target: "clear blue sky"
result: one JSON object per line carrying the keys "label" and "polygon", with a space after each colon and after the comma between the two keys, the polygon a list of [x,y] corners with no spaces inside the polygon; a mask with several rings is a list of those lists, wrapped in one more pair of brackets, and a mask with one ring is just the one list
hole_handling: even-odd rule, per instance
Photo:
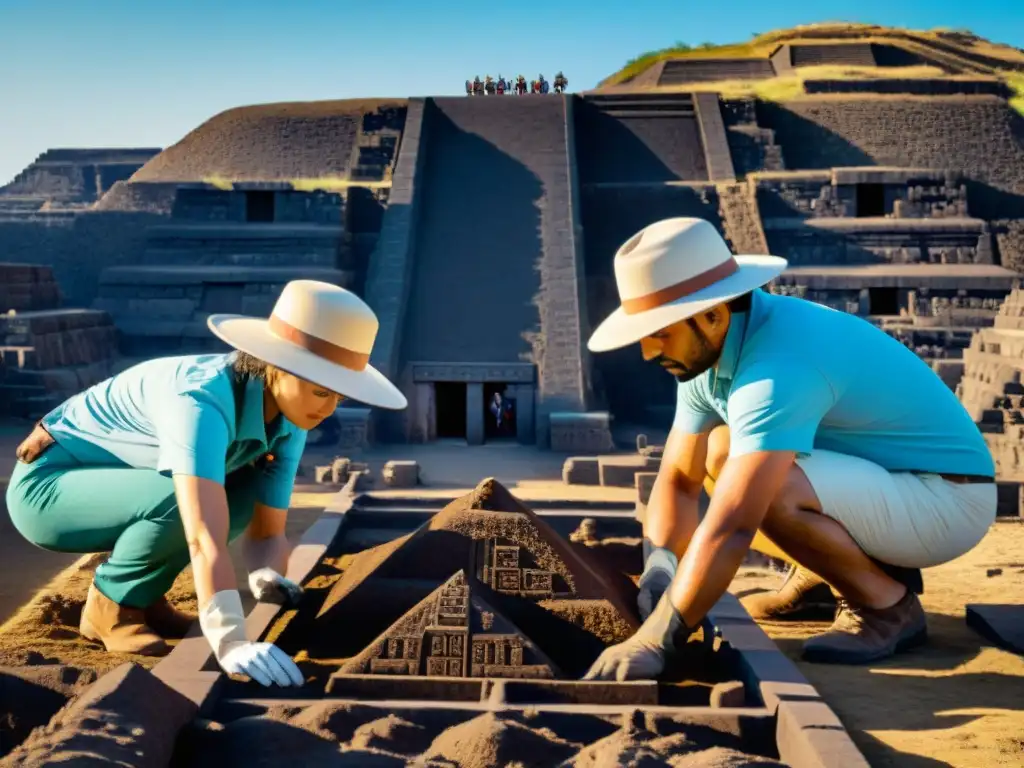
{"label": "clear blue sky", "polygon": [[521,0],[517,2],[445,0],[120,0],[0,0],[0,186],[45,150],[52,147],[167,146],[216,113],[232,106],[266,102],[382,96],[462,94],[465,79],[476,74],[547,76],[564,69],[572,91],[589,88],[637,54],[681,41],[723,43],[748,39],[752,33],[814,21],[847,20],[918,28],[965,27],[993,40],[1024,48],[1024,1],[1015,0],[834,0],[820,16],[798,10],[810,3],[791,0]]}

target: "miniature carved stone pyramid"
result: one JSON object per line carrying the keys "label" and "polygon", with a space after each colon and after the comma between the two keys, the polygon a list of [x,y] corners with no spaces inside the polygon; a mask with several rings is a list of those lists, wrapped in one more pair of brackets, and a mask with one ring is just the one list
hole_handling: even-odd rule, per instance
{"label": "miniature carved stone pyramid", "polygon": [[493,478],[487,478],[471,493],[456,499],[412,533],[358,554],[330,591],[317,617],[332,613],[340,603],[384,579],[444,582],[459,568],[498,593],[535,599],[607,600],[629,625],[639,626],[635,614],[635,593],[627,594],[632,587],[593,558],[585,549],[573,546]]}
{"label": "miniature carved stone pyramid", "polygon": [[561,677],[561,673],[552,661],[507,618],[496,609],[488,598],[493,592],[460,569],[444,583],[402,616],[355,657],[348,660],[339,670],[343,674],[419,675],[433,677],[487,677],[549,679]]}

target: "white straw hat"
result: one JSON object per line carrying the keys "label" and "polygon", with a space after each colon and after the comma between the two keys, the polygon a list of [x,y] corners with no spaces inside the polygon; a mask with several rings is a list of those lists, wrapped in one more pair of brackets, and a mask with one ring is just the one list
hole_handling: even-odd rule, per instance
{"label": "white straw hat", "polygon": [[775,256],[759,255],[734,256],[714,226],[701,218],[671,218],[651,224],[632,237],[619,249],[614,258],[614,269],[621,305],[596,328],[588,343],[589,351],[602,352],[617,349],[637,342],[649,335],[765,285],[784,271],[788,265],[787,260]]}
{"label": "white straw hat", "polygon": [[276,303],[269,319],[223,314],[210,315],[207,322],[213,333],[234,348],[250,354],[285,371],[344,396],[366,404],[395,410],[407,407],[406,396],[368,362],[379,326],[377,317],[367,304],[352,292],[331,284],[309,280],[297,280],[288,283]]}

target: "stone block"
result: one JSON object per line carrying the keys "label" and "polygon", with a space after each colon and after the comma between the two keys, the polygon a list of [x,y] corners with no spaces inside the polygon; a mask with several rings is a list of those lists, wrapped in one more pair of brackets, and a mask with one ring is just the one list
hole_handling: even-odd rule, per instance
{"label": "stone block", "polygon": [[332,483],[339,484],[347,481],[350,469],[350,462],[349,458],[339,457],[332,462],[330,475]]}
{"label": "stone block", "polygon": [[552,451],[571,453],[597,453],[614,449],[610,426],[611,417],[607,412],[553,412],[549,415],[550,423],[550,447]]}
{"label": "stone block", "polygon": [[415,487],[419,482],[419,466],[416,461],[408,460],[390,460],[383,466],[382,476],[385,486],[399,488],[408,488]]}
{"label": "stone block", "polygon": [[563,463],[562,478],[564,483],[571,485],[600,485],[600,475],[597,457],[570,457]]}
{"label": "stone block", "polygon": [[658,474],[657,472],[638,472],[634,475],[635,479],[635,486],[637,490],[639,503],[645,506],[647,505],[656,479]]}
{"label": "stone block", "polygon": [[332,478],[334,469],[332,465],[323,465],[315,467],[314,481],[318,484],[325,484],[333,482]]}
{"label": "stone block", "polygon": [[610,487],[621,487],[626,488],[635,487],[636,482],[635,475],[639,472],[657,469],[659,462],[648,457],[633,455],[598,456],[600,485]]}

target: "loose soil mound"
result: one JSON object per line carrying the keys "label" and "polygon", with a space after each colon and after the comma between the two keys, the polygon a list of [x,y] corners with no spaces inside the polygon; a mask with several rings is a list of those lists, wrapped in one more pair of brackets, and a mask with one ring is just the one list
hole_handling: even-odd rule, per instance
{"label": "loose soil mound", "polygon": [[385,714],[379,709],[326,702],[301,710],[281,705],[260,716],[247,717],[225,724],[198,728],[187,736],[187,749],[180,749],[177,759],[201,768],[235,764],[252,768],[282,764],[386,766],[447,766],[455,768],[582,766],[707,766],[722,768],[757,765],[782,766],[778,761],[745,753],[739,739],[704,727],[681,724],[669,717],[564,715],[414,711]]}
{"label": "loose soil mound", "polygon": [[208,120],[154,158],[133,175],[131,181],[201,181],[217,177],[234,181],[255,180],[288,180],[330,177],[344,177],[348,171],[356,135],[360,130],[363,115],[384,108],[404,107],[406,100],[338,100],[270,104],[241,107],[225,111]]}

